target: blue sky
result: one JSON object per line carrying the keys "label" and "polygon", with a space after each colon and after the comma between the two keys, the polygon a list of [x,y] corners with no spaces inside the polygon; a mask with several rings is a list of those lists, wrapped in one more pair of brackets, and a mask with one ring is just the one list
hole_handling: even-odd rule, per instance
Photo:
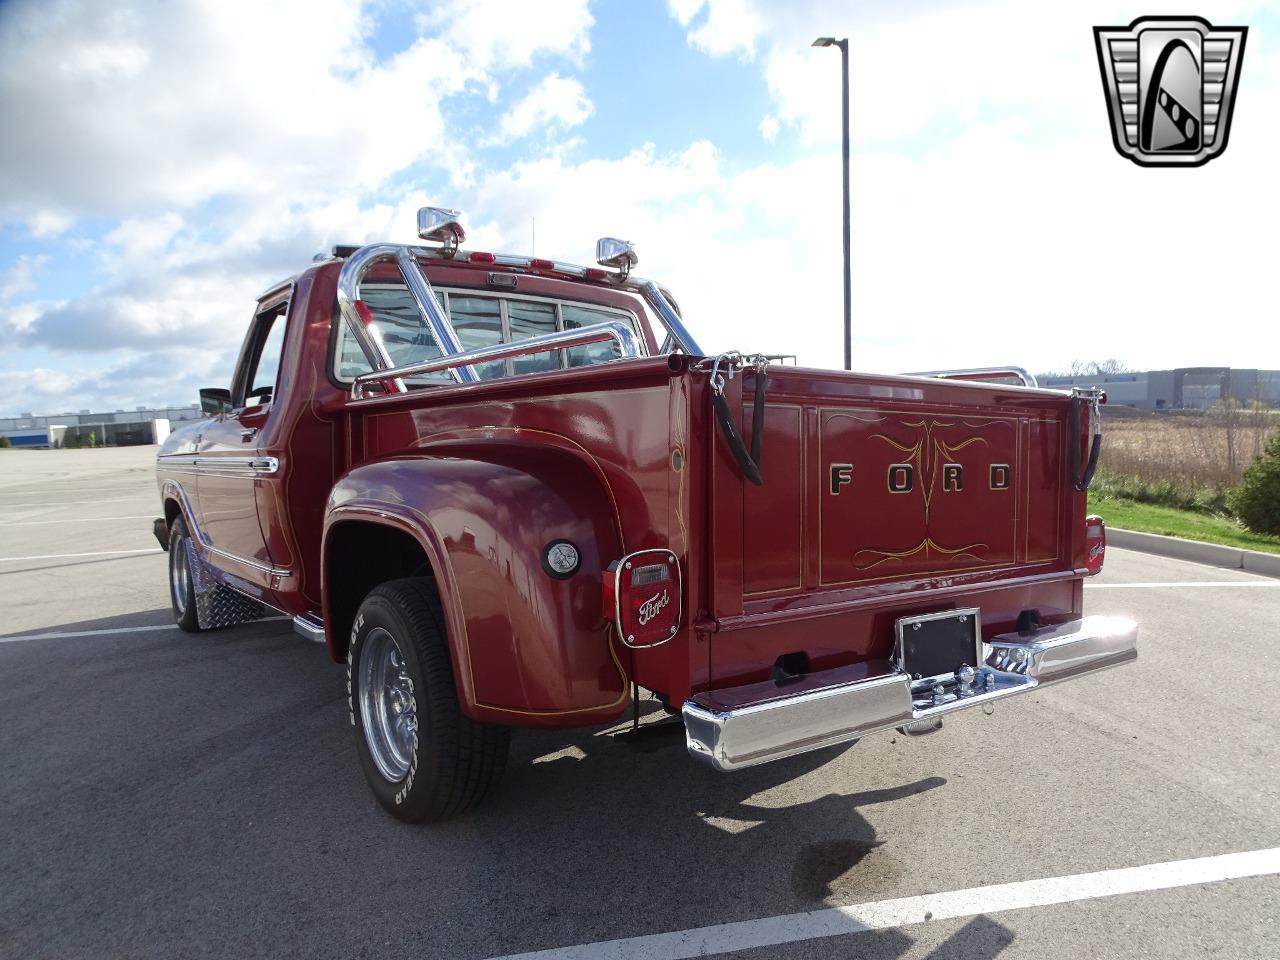
{"label": "blue sky", "polygon": [[463,208],[474,247],[527,252],[535,219],[538,254],[589,263],[595,237],[612,233],[638,242],[644,272],[669,282],[706,345],[796,353],[809,365],[837,366],[840,346],[839,52],[809,47],[815,35],[850,35],[853,52],[855,368],[878,371],[1011,362],[1042,370],[1115,355],[1140,368],[1210,363],[1280,367],[1271,261],[1280,203],[1274,169],[1280,87],[1277,11],[1256,4],[1206,3],[1194,11],[1214,22],[1251,26],[1230,150],[1200,170],[1138,170],[1111,149],[1090,27],[1155,12],[1107,3],[1066,4],[721,0],[417,3],[401,0],[236,3],[194,2],[8,2],[0,6],[0,93],[7,133],[0,141],[0,335],[0,415],[190,402],[199,386],[225,382],[257,291],[331,243],[413,238],[413,209],[428,203]]}

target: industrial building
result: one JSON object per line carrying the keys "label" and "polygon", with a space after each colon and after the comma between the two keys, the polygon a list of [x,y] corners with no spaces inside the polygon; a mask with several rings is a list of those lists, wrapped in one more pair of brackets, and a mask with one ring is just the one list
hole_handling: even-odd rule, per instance
{"label": "industrial building", "polygon": [[[1039,386],[1057,389],[1100,386],[1107,391],[1109,405],[1151,410],[1208,409],[1226,397],[1247,406],[1256,402],[1280,410],[1280,370],[1236,369],[1225,367],[1189,367],[1170,370],[1070,376],[1041,376]],[[94,445],[119,446],[162,442],[172,425],[203,417],[198,403],[187,406],[158,408],[137,407],[134,411],[93,412],[88,410],[45,416],[26,413],[16,418],[0,418],[0,436],[7,436],[13,447],[88,446],[92,435]]]}
{"label": "industrial building", "polygon": [[1148,410],[1208,409],[1227,397],[1247,406],[1257,402],[1271,408],[1280,408],[1280,370],[1236,369],[1225,367],[1190,367],[1170,370],[1072,376],[1050,376],[1039,379],[1040,386],[1058,389],[1068,389],[1074,386],[1104,388],[1109,405],[1126,406]]}
{"label": "industrial building", "polygon": [[89,446],[119,446],[158,443],[165,439],[172,424],[201,418],[202,414],[198,404],[182,407],[151,408],[138,407],[133,411],[95,412],[88,410],[39,417],[27,412],[16,418],[0,418],[0,436],[6,436],[13,447]]}

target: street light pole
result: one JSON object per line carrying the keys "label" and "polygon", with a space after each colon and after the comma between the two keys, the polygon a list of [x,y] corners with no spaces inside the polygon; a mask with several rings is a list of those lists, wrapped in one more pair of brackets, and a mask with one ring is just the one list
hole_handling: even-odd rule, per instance
{"label": "street light pole", "polygon": [[851,278],[850,197],[850,132],[849,109],[849,73],[848,40],[824,37],[814,40],[813,46],[820,47],[838,46],[842,57],[842,149],[843,171],[843,247],[844,269],[844,369],[852,370]]}

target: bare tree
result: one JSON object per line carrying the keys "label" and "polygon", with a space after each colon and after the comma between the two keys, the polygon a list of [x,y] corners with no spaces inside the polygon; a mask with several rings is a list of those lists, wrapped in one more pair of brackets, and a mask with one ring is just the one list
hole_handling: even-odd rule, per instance
{"label": "bare tree", "polygon": [[1077,359],[1073,360],[1068,370],[1053,370],[1040,373],[1038,377],[1047,378],[1101,376],[1134,372],[1132,368],[1122,360],[1115,358],[1109,358],[1100,361],[1094,360],[1089,361]]}
{"label": "bare tree", "polygon": [[1133,372],[1131,367],[1122,360],[1115,358],[1110,358],[1099,361],[1092,361],[1074,360],[1072,364],[1072,376],[1090,376],[1119,374]]}

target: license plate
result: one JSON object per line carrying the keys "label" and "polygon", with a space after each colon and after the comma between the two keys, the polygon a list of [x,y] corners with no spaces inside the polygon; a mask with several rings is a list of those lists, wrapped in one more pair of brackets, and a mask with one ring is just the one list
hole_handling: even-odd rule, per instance
{"label": "license plate", "polygon": [[981,665],[980,647],[981,639],[979,608],[965,608],[956,610],[897,619],[896,625],[895,659],[898,667],[914,680],[924,680],[951,676],[965,664],[976,669]]}

